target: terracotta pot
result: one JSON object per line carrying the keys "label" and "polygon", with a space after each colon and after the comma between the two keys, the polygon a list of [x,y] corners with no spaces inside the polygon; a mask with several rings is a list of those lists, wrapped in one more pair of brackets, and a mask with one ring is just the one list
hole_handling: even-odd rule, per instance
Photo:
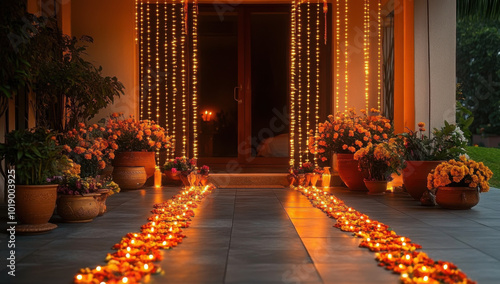
{"label": "terracotta pot", "polygon": [[442,207],[448,209],[457,209],[461,210],[465,209],[469,209],[473,207],[478,204],[480,199],[479,195],[479,191],[477,188],[465,187],[438,187],[436,194],[436,203]]}
{"label": "terracotta pot", "polygon": [[403,170],[403,182],[407,191],[414,199],[418,201],[421,199],[422,195],[427,189],[427,177],[431,170],[441,163],[443,161],[406,161],[406,166]]}
{"label": "terracotta pot", "polygon": [[306,178],[304,174],[299,174],[297,180],[296,178],[297,182],[297,185],[300,186],[305,186],[305,182]]}
{"label": "terracotta pot", "polygon": [[338,170],[339,175],[342,180],[350,190],[357,191],[367,191],[367,189],[364,182],[364,178],[362,174],[358,168],[358,161],[353,158],[355,154],[337,154],[337,158]]}
{"label": "terracotta pot", "polygon": [[368,194],[373,195],[381,195],[386,193],[388,181],[378,181],[364,180],[365,185],[368,189],[369,190]]}
{"label": "terracotta pot", "polygon": [[140,166],[144,167],[146,172],[147,178],[152,177],[156,168],[155,152],[118,152],[113,162],[113,167],[136,167]]}
{"label": "terracotta pot", "polygon": [[180,174],[179,176],[182,182],[182,185],[185,186],[189,186],[190,184],[188,178],[189,177],[183,174]]}
{"label": "terracotta pot", "polygon": [[311,186],[316,186],[317,183],[320,177],[320,175],[315,173],[313,173],[311,177]]}
{"label": "terracotta pot", "polygon": [[200,185],[202,186],[206,186],[206,185],[208,181],[208,175],[202,175],[200,181]]}
{"label": "terracotta pot", "polygon": [[174,174],[173,175],[171,170],[168,170],[163,172],[164,176],[163,180],[165,184],[170,185],[179,186],[183,184],[180,177],[181,174],[178,173]]}
{"label": "terracotta pot", "polygon": [[311,179],[313,174],[311,173],[306,173],[305,176],[304,186],[307,187],[310,185]]}
{"label": "terracotta pot", "polygon": [[74,223],[89,222],[99,215],[99,207],[98,203],[95,198],[96,194],[90,194],[85,196],[77,195],[60,195],[57,200],[57,214],[67,222]]}
{"label": "terracotta pot", "polygon": [[100,175],[100,179],[103,180],[109,177],[111,177],[113,170],[113,166],[109,165],[107,165],[102,171]]}
{"label": "terracotta pot", "polygon": [[134,189],[139,189],[143,186],[147,179],[146,171],[143,166],[137,167],[119,167],[115,166],[113,172],[113,181],[119,185],[121,189],[127,190]]}
{"label": "terracotta pot", "polygon": [[57,193],[57,184],[52,185],[16,185],[15,206],[16,204],[16,218],[23,224],[31,226],[29,232],[34,232],[47,231],[56,228],[57,226],[48,222],[53,214],[56,205]]}
{"label": "terracotta pot", "polygon": [[108,189],[101,189],[98,191],[99,195],[97,196],[95,196],[95,198],[99,206],[99,212],[98,216],[102,216],[107,210],[106,201],[109,195],[110,190]]}

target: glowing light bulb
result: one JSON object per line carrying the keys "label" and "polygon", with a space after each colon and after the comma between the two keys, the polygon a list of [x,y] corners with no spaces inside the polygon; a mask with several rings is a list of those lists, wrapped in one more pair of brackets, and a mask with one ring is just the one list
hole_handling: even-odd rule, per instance
{"label": "glowing light bulb", "polygon": [[83,278],[84,277],[80,274],[78,274],[76,278],[78,279],[76,280],[82,280]]}

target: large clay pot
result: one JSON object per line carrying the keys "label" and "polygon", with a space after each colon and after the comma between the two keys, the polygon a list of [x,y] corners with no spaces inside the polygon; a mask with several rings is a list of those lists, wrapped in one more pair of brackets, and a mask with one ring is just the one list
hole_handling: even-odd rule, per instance
{"label": "large clay pot", "polygon": [[52,185],[16,185],[15,200],[16,217],[22,225],[16,226],[16,231],[31,233],[42,232],[51,230],[57,227],[57,225],[49,223],[48,222],[53,214],[56,205],[57,193],[57,184]]}
{"label": "large clay pot", "polygon": [[80,195],[60,195],[57,200],[57,214],[67,222],[74,223],[89,222],[99,215],[99,207],[98,203],[95,198],[96,194],[89,194],[84,196]]}
{"label": "large clay pot", "polygon": [[364,181],[365,185],[368,189],[369,190],[368,194],[373,195],[381,195],[386,193],[388,181],[375,181],[367,180],[365,179]]}
{"label": "large clay pot", "polygon": [[155,152],[118,152],[113,161],[113,167],[137,167],[141,166],[145,169],[147,177],[148,178],[154,175],[156,167]]}
{"label": "large clay pot", "polygon": [[144,186],[147,179],[146,171],[143,166],[137,167],[119,167],[115,166],[113,172],[113,181],[118,184],[121,189],[125,190],[138,189]]}
{"label": "large clay pot", "polygon": [[421,199],[422,195],[427,189],[427,177],[431,170],[441,163],[443,161],[406,161],[406,166],[403,170],[403,182],[407,191],[414,199],[418,201]]}
{"label": "large clay pot", "polygon": [[350,190],[357,191],[366,191],[368,190],[365,185],[364,180],[362,173],[358,168],[358,161],[354,159],[354,154],[337,154],[337,158],[338,170],[339,175],[342,180]]}
{"label": "large clay pot", "polygon": [[448,209],[457,209],[461,210],[465,209],[469,209],[478,204],[480,199],[479,195],[479,191],[477,188],[465,187],[438,187],[436,194],[436,203],[442,207]]}

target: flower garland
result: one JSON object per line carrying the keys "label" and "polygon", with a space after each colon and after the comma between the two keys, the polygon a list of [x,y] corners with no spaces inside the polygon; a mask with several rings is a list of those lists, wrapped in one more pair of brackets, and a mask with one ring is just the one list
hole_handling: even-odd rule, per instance
{"label": "flower garland", "polygon": [[107,264],[103,266],[98,266],[94,269],[88,268],[81,269],[78,274],[74,276],[74,283],[110,284],[119,283],[138,283],[142,280],[147,281],[151,274],[161,273],[161,268],[153,263],[162,260],[162,255],[160,249],[169,249],[178,245],[186,237],[182,232],[182,228],[187,228],[191,219],[194,215],[193,209],[214,189],[214,185],[208,185],[204,187],[191,187],[185,189],[166,202],[155,204],[147,223],[141,227],[141,231],[137,233],[129,233],[122,238],[121,241],[113,246],[116,252],[108,254],[106,258]]}
{"label": "flower garland", "polygon": [[314,206],[325,212],[328,216],[337,220],[336,227],[346,232],[352,232],[354,236],[363,239],[359,246],[367,248],[371,251],[376,252],[376,260],[379,261],[379,265],[395,272],[401,275],[401,282],[405,284],[414,283],[463,283],[472,284],[476,282],[467,278],[466,274],[461,271],[453,264],[449,262],[440,261],[436,261],[430,258],[425,253],[415,250],[423,248],[418,244],[412,243],[411,239],[398,235],[386,225],[382,223],[371,219],[367,216],[344,204],[344,202],[334,196],[315,187],[304,187],[300,186],[291,188],[299,191],[309,199]]}

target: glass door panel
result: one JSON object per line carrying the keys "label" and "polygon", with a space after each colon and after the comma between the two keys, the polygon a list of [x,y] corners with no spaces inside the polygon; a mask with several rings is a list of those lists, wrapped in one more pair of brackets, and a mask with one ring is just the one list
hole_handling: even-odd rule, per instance
{"label": "glass door panel", "polygon": [[213,10],[213,6],[208,6],[206,10],[201,10],[199,17],[199,110],[202,116],[200,123],[199,146],[201,158],[238,157],[238,103],[234,97],[238,80],[238,13],[225,13],[222,18]]}
{"label": "glass door panel", "polygon": [[261,157],[288,157],[288,120],[286,116],[288,107],[287,99],[288,95],[288,63],[289,27],[289,12],[250,12],[251,38],[251,126],[252,146],[252,156]]}

